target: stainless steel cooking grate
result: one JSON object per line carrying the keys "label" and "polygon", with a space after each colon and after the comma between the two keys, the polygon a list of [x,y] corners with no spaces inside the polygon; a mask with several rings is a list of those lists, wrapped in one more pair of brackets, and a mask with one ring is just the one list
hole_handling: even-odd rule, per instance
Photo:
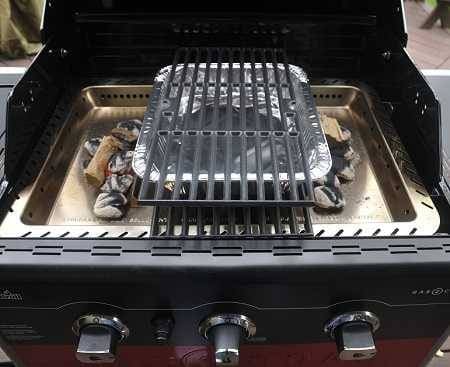
{"label": "stainless steel cooking grate", "polygon": [[331,167],[331,159],[306,77],[302,69],[288,64],[284,52],[279,50],[205,49],[192,49],[184,48],[177,52],[172,66],[162,69],[155,80],[142,131],[137,144],[133,165],[136,172],[142,179],[138,200],[142,205],[261,206],[310,206],[314,203],[312,180],[326,174]]}
{"label": "stainless steel cooking grate", "polygon": [[264,237],[297,238],[301,236],[313,236],[310,216],[307,208],[296,209],[284,207],[230,207],[226,208],[216,207],[156,207],[150,236],[165,237],[185,237],[195,236],[200,238],[225,237]]}

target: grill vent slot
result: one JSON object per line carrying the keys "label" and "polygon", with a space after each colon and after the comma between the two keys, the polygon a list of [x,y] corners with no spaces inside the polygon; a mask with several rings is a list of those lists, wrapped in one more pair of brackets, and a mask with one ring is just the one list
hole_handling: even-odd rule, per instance
{"label": "grill vent slot", "polygon": [[[440,256],[449,256],[449,245],[436,243],[424,244],[393,244],[386,247],[379,247],[363,239],[360,245],[356,243],[337,245],[335,240],[325,240],[322,244],[306,239],[302,242],[302,246],[298,245],[298,241],[288,240],[260,240],[255,239],[246,241],[224,241],[222,245],[218,245],[216,240],[187,241],[182,243],[170,240],[166,241],[167,245],[160,241],[153,245],[146,241],[132,240],[127,248],[115,244],[115,240],[108,240],[109,245],[99,245],[93,246],[88,242],[60,245],[30,245],[26,243],[18,244],[9,244],[0,245],[0,256],[7,256],[13,259],[30,256],[47,256],[55,259],[70,256],[105,257],[145,257],[149,256],[162,257],[181,257],[185,255],[205,254],[216,257],[241,257],[246,255],[257,254],[264,256],[266,254],[278,257],[294,257],[305,261],[319,257],[323,259],[327,258],[347,256],[359,256],[369,259],[373,257],[378,258],[382,256]],[[41,243],[52,243],[52,240],[41,240]],[[27,241],[39,241],[39,239],[27,239]]]}

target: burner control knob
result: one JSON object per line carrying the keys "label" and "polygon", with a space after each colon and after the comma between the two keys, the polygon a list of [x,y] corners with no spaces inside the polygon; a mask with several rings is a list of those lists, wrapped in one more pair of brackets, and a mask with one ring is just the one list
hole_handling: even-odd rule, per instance
{"label": "burner control knob", "polygon": [[380,322],[377,316],[370,312],[366,311],[358,311],[339,315],[328,322],[325,326],[325,331],[331,338],[335,340],[337,346],[339,359],[344,360],[362,360],[374,358],[377,352],[374,339],[372,334],[380,327]]}
{"label": "burner control knob", "polygon": [[79,337],[76,353],[76,358],[83,363],[113,363],[115,359],[117,344],[129,335],[129,330],[118,318],[110,316],[92,314],[83,316],[76,320],[72,328],[73,332]]}
{"label": "burner control knob", "polygon": [[237,314],[219,314],[206,318],[200,325],[199,329],[200,333],[214,345],[215,353],[216,366],[221,366],[234,367],[239,365],[239,353],[240,343],[242,339],[251,337],[255,334],[256,330],[255,324],[246,316]]}

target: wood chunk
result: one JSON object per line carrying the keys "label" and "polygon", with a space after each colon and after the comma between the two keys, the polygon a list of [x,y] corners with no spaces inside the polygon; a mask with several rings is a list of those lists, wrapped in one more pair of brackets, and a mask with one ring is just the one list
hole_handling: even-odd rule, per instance
{"label": "wood chunk", "polygon": [[337,119],[321,114],[321,125],[324,132],[327,138],[328,144],[332,147],[337,144],[347,141],[351,138],[351,134],[348,129],[343,130],[340,125]]}
{"label": "wood chunk", "polygon": [[109,161],[112,155],[122,148],[120,140],[112,136],[104,136],[95,154],[87,167],[84,171],[85,176],[88,183],[93,186],[98,187],[102,186],[105,180],[105,171],[107,167]]}

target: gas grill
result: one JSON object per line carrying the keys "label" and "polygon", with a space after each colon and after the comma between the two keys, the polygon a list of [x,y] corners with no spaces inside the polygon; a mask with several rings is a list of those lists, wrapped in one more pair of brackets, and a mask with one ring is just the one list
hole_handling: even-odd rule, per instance
{"label": "gas grill", "polygon": [[[84,2],[47,0],[43,26],[43,49],[10,95],[2,143],[0,254],[2,281],[0,288],[0,331],[3,346],[20,366],[38,366],[97,364],[123,366],[333,366],[348,365],[413,367],[425,362],[439,345],[450,322],[448,271],[450,236],[448,182],[441,157],[448,155],[441,143],[440,106],[434,94],[405,51],[406,41],[402,1],[384,0],[373,3],[334,0],[319,4],[258,4],[228,2],[219,12],[211,2],[172,4],[143,4],[110,0]],[[98,218],[92,210],[99,190],[88,185],[84,176],[85,141],[108,134],[121,120],[142,119],[143,124],[132,160],[136,179],[129,193],[130,204],[121,219]],[[319,119],[325,115],[336,120],[352,134],[352,144],[360,159],[354,180],[341,185],[346,205],[333,211],[316,208],[315,183],[330,170],[333,160]]]}

